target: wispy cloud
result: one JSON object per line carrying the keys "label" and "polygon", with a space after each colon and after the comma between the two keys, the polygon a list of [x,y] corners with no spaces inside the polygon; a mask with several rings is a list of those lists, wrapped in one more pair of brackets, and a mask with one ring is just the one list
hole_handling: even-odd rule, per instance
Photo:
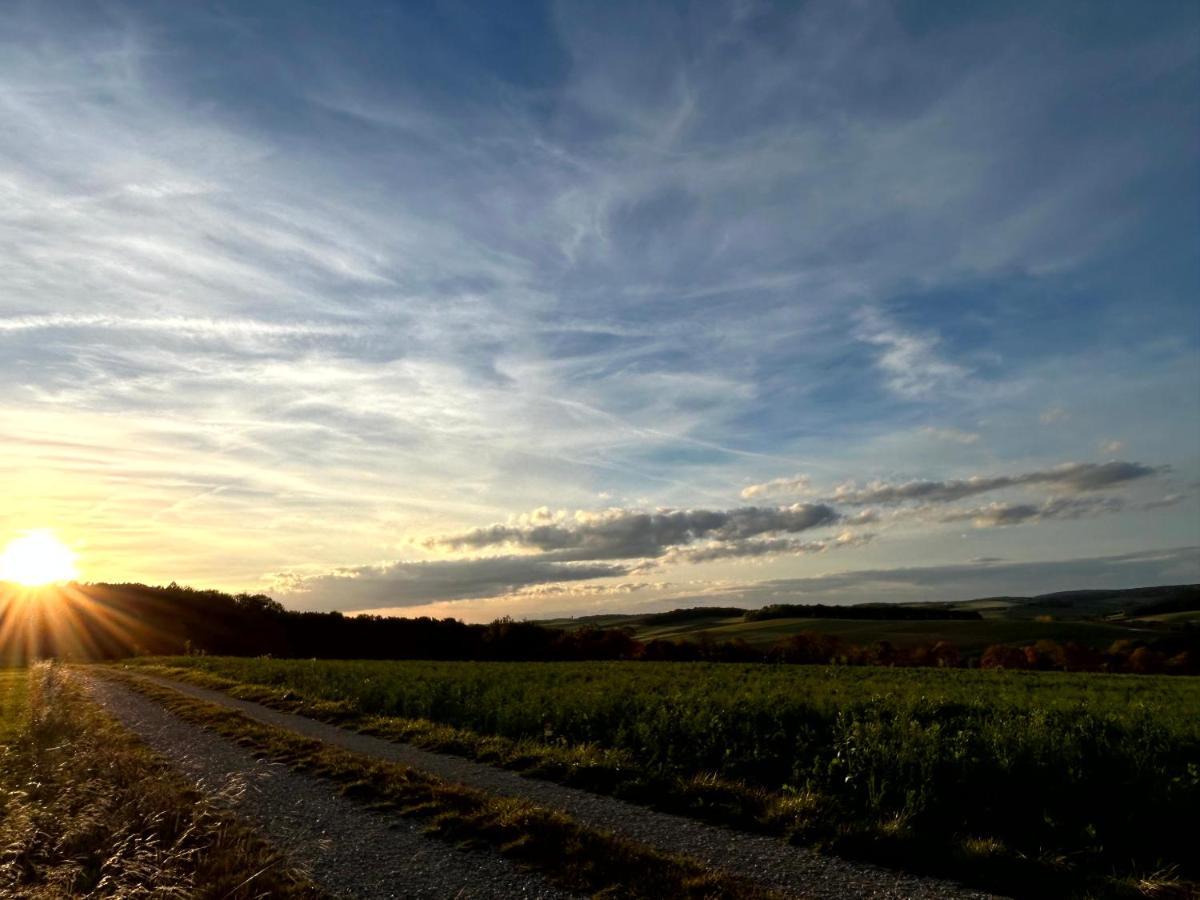
{"label": "wispy cloud", "polygon": [[969,446],[977,444],[982,436],[977,432],[969,432],[954,428],[925,426],[921,429],[921,433],[933,438],[963,445]]}
{"label": "wispy cloud", "polygon": [[869,308],[860,313],[858,335],[861,340],[880,348],[877,364],[885,376],[888,387],[898,395],[911,399],[922,398],[942,389],[961,389],[969,376],[967,369],[940,356],[936,336],[905,331],[889,321],[877,310]]}
{"label": "wispy cloud", "polygon": [[154,317],[116,316],[101,314],[52,314],[0,318],[0,332],[76,329],[95,329],[117,331],[142,331],[224,337],[305,337],[352,336],[361,333],[361,329],[347,325],[298,322],[274,322],[246,319],[216,319],[180,317]]}

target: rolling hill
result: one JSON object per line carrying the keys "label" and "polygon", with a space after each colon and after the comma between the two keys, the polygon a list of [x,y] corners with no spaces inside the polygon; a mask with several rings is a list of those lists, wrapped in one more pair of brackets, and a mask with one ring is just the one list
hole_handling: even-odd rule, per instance
{"label": "rolling hill", "polygon": [[[951,603],[858,604],[841,608],[824,606],[778,607],[780,615],[763,616],[762,611],[727,607],[703,607],[642,614],[613,614],[546,620],[538,623],[553,628],[617,628],[630,630],[637,640],[706,641],[742,640],[761,649],[800,632],[816,632],[861,645],[886,640],[897,646],[912,646],[946,640],[972,655],[993,644],[1029,644],[1040,640],[1071,641],[1102,649],[1119,640],[1146,640],[1188,630],[1189,624],[1200,619],[1200,585],[1171,585],[1118,590],[1085,590],[1049,593],[1044,595],[986,597]],[[904,609],[919,613],[920,617],[904,618]],[[797,609],[801,614],[786,616],[787,609]],[[962,613],[975,613],[978,617],[962,618]]]}

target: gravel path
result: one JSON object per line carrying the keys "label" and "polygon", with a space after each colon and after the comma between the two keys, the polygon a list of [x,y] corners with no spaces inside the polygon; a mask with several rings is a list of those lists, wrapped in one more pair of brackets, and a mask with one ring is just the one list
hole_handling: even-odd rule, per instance
{"label": "gravel path", "polygon": [[[335,896],[381,900],[395,898],[520,898],[547,900],[572,897],[534,874],[522,873],[498,855],[457,848],[423,834],[419,823],[400,817],[374,813],[340,795],[329,783],[293,773],[286,767],[260,760],[227,739],[179,719],[149,699],[103,678],[86,678],[96,700],[129,729],[209,791],[232,797],[234,809],[261,829],[278,847],[285,848],[291,860],[305,869],[318,884]],[[245,787],[231,792],[230,785]]]}
{"label": "gravel path", "polygon": [[185,683],[144,675],[139,676],[191,696],[230,707],[258,720],[362,754],[395,762],[491,793],[522,798],[566,812],[582,824],[618,834],[663,851],[687,855],[710,866],[748,877],[789,896],[809,898],[886,898],[892,900],[992,897],[947,881],[904,874],[865,864],[824,856],[768,836],[750,834],[652,810],[606,796],[535,779],[459,757],[437,753],[359,733]]}

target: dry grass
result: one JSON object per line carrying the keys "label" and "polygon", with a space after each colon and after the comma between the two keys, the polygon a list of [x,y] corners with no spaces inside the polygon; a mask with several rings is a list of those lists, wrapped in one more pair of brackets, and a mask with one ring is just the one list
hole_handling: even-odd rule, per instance
{"label": "dry grass", "polygon": [[135,898],[313,898],[324,896],[303,874],[290,868],[279,853],[228,812],[221,800],[203,795],[84,697],[81,690],[60,667],[43,664],[29,671],[28,707],[0,753],[0,895],[33,898],[76,896]]}

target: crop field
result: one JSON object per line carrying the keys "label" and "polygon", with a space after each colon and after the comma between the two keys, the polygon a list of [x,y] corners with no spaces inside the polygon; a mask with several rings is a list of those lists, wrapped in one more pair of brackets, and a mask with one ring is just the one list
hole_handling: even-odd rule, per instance
{"label": "crop field", "polygon": [[787,618],[745,622],[741,617],[716,617],[659,626],[634,626],[637,639],[695,640],[707,638],[717,641],[740,639],[763,650],[800,632],[812,632],[836,637],[848,643],[869,644],[886,640],[900,648],[948,641],[964,653],[974,655],[993,644],[1028,644],[1047,639],[1063,643],[1070,641],[1103,649],[1118,640],[1145,638],[1145,629],[1114,623],[1071,620],[1042,622],[1032,620],[987,618],[975,621],[908,621]]}
{"label": "crop field", "polygon": [[1173,867],[1193,878],[1187,823],[1200,803],[1200,678],[1019,672],[676,663],[497,663],[317,661],[191,657],[146,661],[288,692],[289,696],[334,704],[348,715],[422,720],[537,747],[590,748],[608,766],[623,770],[624,776],[724,784],[769,797],[776,813],[786,811],[794,838],[845,843],[855,836],[948,844],[980,854],[1058,861],[1096,871],[1155,872]]}

